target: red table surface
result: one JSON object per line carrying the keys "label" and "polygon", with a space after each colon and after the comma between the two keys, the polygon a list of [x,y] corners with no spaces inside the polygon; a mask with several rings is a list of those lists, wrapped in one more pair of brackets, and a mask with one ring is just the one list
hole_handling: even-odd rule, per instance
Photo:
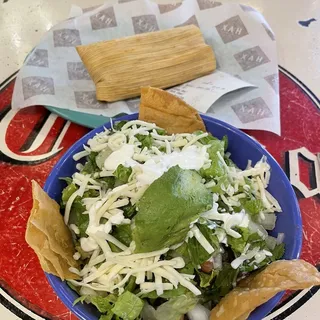
{"label": "red table surface", "polygon": [[[52,114],[41,106],[32,107],[19,111],[11,110],[10,106],[14,83],[13,79],[0,88],[0,234],[0,284],[2,289],[18,302],[14,305],[2,299],[2,303],[17,314],[15,308],[20,305],[24,306],[36,314],[48,319],[76,319],[62,303],[49,285],[41,268],[36,256],[26,243],[24,237],[26,223],[32,204],[30,180],[34,179],[43,185],[53,166],[68,148],[88,131],[88,129],[69,122]],[[320,112],[316,99],[294,79],[280,72],[281,125],[282,129],[281,137],[265,131],[246,131],[264,145],[275,158],[288,175],[290,170],[287,159],[289,151],[304,147],[314,154],[320,154]],[[315,196],[306,198],[296,189],[303,220],[303,247],[300,257],[317,266],[320,262],[320,185],[316,185],[315,167],[319,165],[319,161],[309,161],[304,157],[299,158],[300,180],[310,189],[318,188],[318,192]]]}

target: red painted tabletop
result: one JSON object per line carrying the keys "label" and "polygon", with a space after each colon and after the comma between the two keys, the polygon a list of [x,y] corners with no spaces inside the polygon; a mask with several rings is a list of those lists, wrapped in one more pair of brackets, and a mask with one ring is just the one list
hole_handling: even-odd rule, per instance
{"label": "red painted tabletop", "polygon": [[[48,283],[35,254],[27,245],[24,238],[26,223],[32,204],[30,180],[34,179],[43,185],[53,166],[68,148],[88,131],[88,129],[69,122],[51,113],[41,106],[35,106],[19,111],[11,110],[10,105],[14,82],[14,75],[0,87],[0,223],[0,286],[0,302],[22,319],[76,319],[61,302]],[[302,214],[304,239],[301,257],[319,267],[320,261],[320,119],[319,101],[305,86],[283,69],[280,76],[281,118],[282,135],[278,136],[272,133],[263,131],[246,131],[268,149],[287,174],[295,188]],[[271,318],[284,319],[301,307],[320,288],[313,288],[311,292],[305,291],[292,307],[292,294],[288,293],[278,308],[277,315]]]}

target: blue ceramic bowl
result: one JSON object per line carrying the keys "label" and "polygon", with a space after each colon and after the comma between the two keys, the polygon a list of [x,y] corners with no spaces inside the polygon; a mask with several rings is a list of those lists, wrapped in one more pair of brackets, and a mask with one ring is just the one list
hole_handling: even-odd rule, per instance
{"label": "blue ceramic bowl", "polygon": [[[285,234],[284,240],[286,247],[284,259],[294,259],[299,257],[302,241],[302,224],[300,211],[295,194],[284,172],[272,156],[258,143],[241,131],[221,121],[203,115],[202,117],[206,125],[207,131],[221,139],[224,135],[228,135],[229,143],[228,150],[231,154],[232,159],[242,170],[246,167],[248,159],[251,159],[254,163],[260,160],[263,155],[267,157],[268,162],[271,167],[271,178],[268,190],[279,202],[282,208],[283,212],[279,214],[275,229],[271,234],[275,235],[280,232]],[[97,133],[103,131],[103,126],[93,130],[79,140],[66,152],[53,169],[45,184],[44,189],[49,195],[53,199],[60,203],[62,189],[66,184],[58,178],[70,176],[76,171],[76,164],[72,157],[76,153],[82,150],[84,144]],[[95,320],[99,318],[99,315],[95,308],[89,305],[79,303],[73,307],[73,302],[78,296],[74,291],[69,288],[67,284],[53,275],[47,274],[47,277],[54,290],[66,306],[76,315],[81,319],[89,320]],[[276,305],[284,293],[280,293],[264,304],[256,309],[250,316],[249,320],[260,320],[270,312]],[[120,118],[118,120],[132,120],[137,119],[138,114],[134,114]],[[104,126],[110,129],[110,122]]]}

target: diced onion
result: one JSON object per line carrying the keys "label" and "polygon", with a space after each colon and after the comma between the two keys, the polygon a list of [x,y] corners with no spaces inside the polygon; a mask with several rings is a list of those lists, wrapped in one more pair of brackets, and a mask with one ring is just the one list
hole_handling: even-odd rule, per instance
{"label": "diced onion", "polygon": [[285,235],[283,234],[285,233],[279,233],[277,237],[277,244],[279,244],[283,243]]}
{"label": "diced onion", "polygon": [[206,308],[202,305],[201,304],[197,304],[192,310],[187,313],[188,318],[191,320],[208,320],[210,317],[210,310]]}
{"label": "diced onion", "polygon": [[260,221],[262,226],[267,230],[273,230],[275,228],[275,224],[277,219],[276,215],[273,213],[268,213],[270,214],[265,214],[264,220],[262,220]]}
{"label": "diced onion", "polygon": [[265,240],[268,248],[271,250],[273,250],[277,244],[277,239],[271,236],[268,236]]}

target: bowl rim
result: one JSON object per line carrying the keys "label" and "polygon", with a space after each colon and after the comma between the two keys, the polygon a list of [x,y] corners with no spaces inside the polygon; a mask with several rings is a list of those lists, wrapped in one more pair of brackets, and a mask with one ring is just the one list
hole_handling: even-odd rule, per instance
{"label": "bowl rim", "polygon": [[[300,256],[302,245],[302,221],[300,209],[296,195],[290,182],[287,176],[281,167],[271,154],[256,140],[241,130],[227,123],[209,116],[201,114],[201,116],[205,123],[213,123],[218,126],[223,127],[234,134],[238,135],[248,143],[258,150],[263,154],[267,156],[270,165],[278,167],[281,177],[285,184],[286,191],[290,194],[290,198],[292,198],[294,209],[292,212],[294,213],[294,220],[299,230],[297,231],[298,235],[296,236],[292,252],[292,259],[296,259]],[[68,158],[72,156],[78,145],[86,143],[88,139],[105,128],[110,127],[112,120],[92,130],[75,142],[64,154],[58,161],[53,168],[46,181],[43,190],[47,192],[56,177],[58,172]],[[89,313],[78,305],[73,306],[74,300],[65,292],[58,287],[63,283],[60,278],[45,272],[47,279],[55,292],[68,309],[76,315],[79,319],[88,320],[94,319]],[[248,319],[251,320],[259,320],[273,310],[284,294],[284,292],[280,292],[253,311]],[[129,121],[138,119],[138,112],[130,115],[125,115],[112,121],[118,121],[127,120]],[[65,282],[64,285],[68,286]],[[253,314],[257,312],[259,314]]]}

